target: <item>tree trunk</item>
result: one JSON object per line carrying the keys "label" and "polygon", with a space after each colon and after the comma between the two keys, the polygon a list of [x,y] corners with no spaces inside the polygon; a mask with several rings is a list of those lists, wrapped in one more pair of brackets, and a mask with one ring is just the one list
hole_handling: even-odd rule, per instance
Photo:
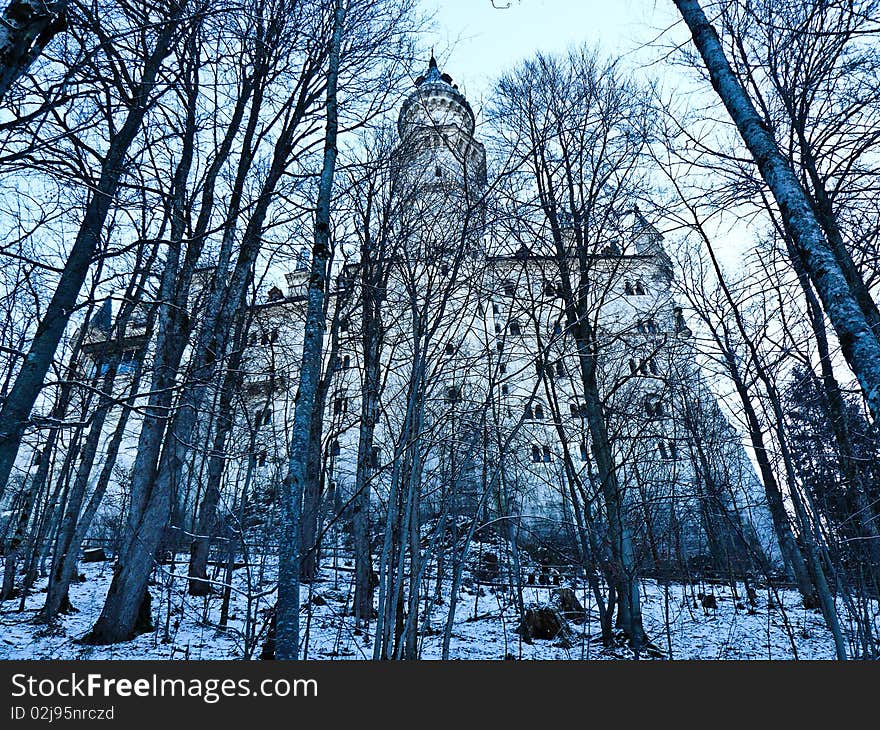
{"label": "tree trunk", "polygon": [[187,7],[187,0],[180,0],[164,23],[160,25],[154,48],[144,64],[141,81],[133,91],[126,120],[111,139],[101,165],[100,179],[87,204],[83,221],[67,259],[53,296],[40,322],[26,358],[0,413],[0,484],[6,483],[17,455],[21,439],[33,407],[71,314],[76,308],[76,302],[101,238],[105,221],[113,203],[125,165],[125,156],[141,127],[152,97],[159,71],[174,38],[179,31],[178,25]]}
{"label": "tree trunk", "polygon": [[66,0],[57,0],[53,2],[40,2],[36,0],[12,0],[6,8],[0,21],[0,102],[4,99],[12,85],[25,74],[33,62],[55,35],[66,30]]}
{"label": "tree trunk", "polygon": [[843,354],[858,379],[875,422],[880,422],[880,339],[852,291],[841,267],[830,247],[807,197],[796,176],[779,150],[772,133],[757,113],[746,92],[731,70],[718,36],[706,17],[698,0],[673,0],[690,30],[695,44],[708,70],[713,86],[730,114],[776,201],[784,223],[837,333]]}
{"label": "tree trunk", "polygon": [[330,245],[330,222],[332,191],[336,165],[338,125],[337,90],[341,50],[347,6],[346,0],[337,0],[335,10],[327,78],[326,106],[327,122],[325,131],[323,164],[320,180],[315,225],[299,388],[296,401],[288,472],[283,482],[277,613],[276,658],[282,660],[296,660],[299,653],[299,614],[301,506],[309,448],[311,427],[321,367],[325,325],[324,302]]}

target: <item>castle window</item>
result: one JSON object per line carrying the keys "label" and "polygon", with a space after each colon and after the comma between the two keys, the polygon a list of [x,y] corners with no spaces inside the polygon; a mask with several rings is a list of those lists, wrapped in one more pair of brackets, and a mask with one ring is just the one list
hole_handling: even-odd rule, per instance
{"label": "castle window", "polygon": [[256,462],[258,467],[262,467],[266,465],[267,461],[267,450],[262,450],[256,454]]}
{"label": "castle window", "polygon": [[509,391],[509,387],[507,383],[503,383],[501,387],[501,391],[502,395],[508,395]]}
{"label": "castle window", "polygon": [[638,372],[639,368],[634,359],[630,359],[629,362],[629,367],[632,375],[636,375]]}
{"label": "castle window", "polygon": [[556,376],[561,377],[565,375],[565,371],[564,364],[561,359],[555,362],[555,372]]}
{"label": "castle window", "polygon": [[451,343],[447,343],[445,347],[445,351],[447,355],[453,355],[455,352],[455,348],[453,344]]}
{"label": "castle window", "polygon": [[132,349],[126,351],[122,354],[118,368],[118,373],[122,374],[132,372],[135,370],[138,363],[138,355],[136,350]]}
{"label": "castle window", "polygon": [[571,417],[579,417],[580,411],[579,405],[575,402],[571,402],[570,407]]}
{"label": "castle window", "polygon": [[496,349],[499,353],[503,352],[504,347],[503,343],[500,339],[496,344]]}
{"label": "castle window", "polygon": [[346,369],[350,368],[351,360],[350,355],[344,355],[342,359],[342,363],[341,365],[342,369]]}
{"label": "castle window", "polygon": [[635,295],[646,295],[646,288],[644,284],[641,280],[637,280],[634,285],[634,291]]}
{"label": "castle window", "polygon": [[437,178],[441,178],[443,174],[442,167],[438,165],[436,166],[435,167],[435,177]]}
{"label": "castle window", "polygon": [[493,301],[492,306],[493,314],[497,315],[500,313],[500,309],[498,304],[494,302]]}
{"label": "castle window", "polygon": [[678,451],[677,446],[673,440],[666,441],[662,440],[658,442],[658,451],[662,460],[676,460],[678,456]]}
{"label": "castle window", "polygon": [[619,247],[616,243],[611,243],[611,244],[604,246],[602,250],[602,254],[606,256],[617,256],[621,255],[621,251]]}
{"label": "castle window", "polygon": [[533,463],[541,463],[542,459],[541,454],[541,449],[539,445],[533,444],[531,447],[531,457]]}
{"label": "castle window", "polygon": [[665,411],[663,403],[659,396],[655,394],[650,394],[645,397],[644,404],[646,415],[651,418],[659,418],[665,416]]}
{"label": "castle window", "polygon": [[508,329],[511,335],[517,336],[521,334],[520,324],[519,324],[518,320],[513,320],[508,324]]}
{"label": "castle window", "polygon": [[562,329],[560,321],[558,319],[554,322],[553,329],[553,334],[556,335],[561,335],[562,333]]}
{"label": "castle window", "polygon": [[255,346],[257,343],[257,333],[255,332],[250,332],[248,338],[248,345],[251,346]]}
{"label": "castle window", "polygon": [[545,296],[551,298],[555,298],[557,294],[556,287],[552,281],[545,281],[543,285],[543,292]]}
{"label": "castle window", "polygon": [[340,320],[339,329],[340,332],[345,333],[349,331],[350,323],[349,319],[347,317]]}
{"label": "castle window", "polygon": [[447,388],[446,395],[446,402],[451,404],[459,401],[461,397],[460,387],[456,386],[451,386]]}
{"label": "castle window", "polygon": [[549,446],[545,445],[542,447],[543,457],[543,461],[548,464],[551,460],[551,452]]}
{"label": "castle window", "polygon": [[278,328],[275,328],[271,331],[270,336],[270,343],[275,344],[278,340],[279,336],[279,332]]}
{"label": "castle window", "polygon": [[625,290],[625,295],[630,296],[634,294],[634,290],[633,286],[631,282],[627,280],[625,283],[624,292]]}
{"label": "castle window", "polygon": [[496,334],[500,334],[502,331],[502,327],[500,323],[496,322],[494,326]]}
{"label": "castle window", "polygon": [[337,397],[334,401],[334,407],[333,411],[334,415],[339,415],[345,413],[347,410],[347,397]]}
{"label": "castle window", "polygon": [[503,362],[499,364],[499,373],[502,374],[506,374],[507,370],[507,364]]}
{"label": "castle window", "polygon": [[530,403],[525,406],[525,420],[534,420],[535,417],[532,405]]}
{"label": "castle window", "polygon": [[588,453],[587,446],[585,441],[581,441],[579,445],[580,457],[581,461],[588,461]]}
{"label": "castle window", "polygon": [[448,265],[446,264],[442,264],[441,267],[441,275],[445,277],[449,275],[450,270]]}
{"label": "castle window", "polygon": [[543,407],[540,403],[536,403],[534,407],[534,416],[535,420],[544,420],[544,412]]}
{"label": "castle window", "polygon": [[515,283],[511,280],[505,280],[502,284],[505,296],[511,297],[515,296],[516,290]]}
{"label": "castle window", "polygon": [[648,362],[649,369],[652,375],[659,375],[659,368],[653,358],[649,358]]}
{"label": "castle window", "polygon": [[341,452],[341,448],[338,440],[334,440],[331,445],[331,456],[339,456]]}

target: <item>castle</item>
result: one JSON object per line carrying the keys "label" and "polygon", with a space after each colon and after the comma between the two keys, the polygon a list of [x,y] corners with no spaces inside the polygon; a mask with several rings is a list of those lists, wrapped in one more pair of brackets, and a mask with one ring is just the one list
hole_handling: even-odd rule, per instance
{"label": "castle", "polygon": [[[381,378],[369,476],[376,510],[408,493],[419,520],[478,513],[518,541],[557,546],[576,544],[589,523],[601,542],[602,500],[588,432],[578,351],[570,335],[560,253],[494,214],[487,188],[486,151],[476,136],[476,117],[464,95],[433,59],[401,107],[397,124],[399,144],[389,159],[388,187],[397,202],[370,266],[382,268]],[[589,304],[601,366],[599,381],[605,421],[640,563],[646,571],[709,559],[716,565],[779,559],[762,488],[737,434],[729,425],[699,370],[686,321],[672,294],[673,267],[660,235],[636,206],[618,212],[614,236],[585,252],[572,247],[562,255],[589,271]],[[303,254],[282,289],[275,284],[253,312],[245,391],[250,407],[241,439],[251,442],[258,482],[276,485],[286,470],[286,426],[292,419],[309,266]],[[356,255],[339,269],[339,286],[330,299],[325,366],[326,400],[322,427],[320,476],[325,504],[344,510],[353,497],[362,424],[363,361],[367,338],[363,313],[367,295]],[[560,209],[559,225],[569,231],[574,222]]]}

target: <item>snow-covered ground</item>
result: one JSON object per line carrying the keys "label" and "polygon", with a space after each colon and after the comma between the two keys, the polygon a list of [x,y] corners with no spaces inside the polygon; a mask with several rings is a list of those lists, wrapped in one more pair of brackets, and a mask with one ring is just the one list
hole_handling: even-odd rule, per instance
{"label": "snow-covered ground", "polygon": [[[100,612],[112,573],[111,562],[82,565],[85,580],[71,586],[71,601],[78,611],[62,617],[58,625],[51,628],[35,620],[44,598],[45,579],[27,600],[22,613],[17,599],[4,602],[0,611],[0,659],[239,659],[260,656],[266,611],[274,600],[272,567],[237,569],[228,629],[219,630],[220,597],[196,598],[185,595],[185,559],[173,573],[169,566],[160,566],[151,592],[156,629],[129,642],[99,647],[80,645],[76,640],[87,632]],[[649,580],[643,582],[644,626],[654,646],[676,659],[834,659],[834,647],[819,612],[801,609],[798,595],[793,591],[781,591],[772,596],[764,588],[752,613],[733,597],[728,586],[663,586]],[[517,633],[516,610],[505,593],[484,587],[464,589],[459,597],[450,648],[452,659],[611,659],[632,657],[628,649],[602,650],[596,611],[580,588],[576,594],[588,611],[588,621],[573,625],[574,645],[567,648],[548,640],[525,644]],[[302,627],[309,659],[362,659],[371,657],[371,637],[354,628],[349,614],[351,571],[324,570],[320,581],[304,589]],[[432,604],[431,621],[423,633],[422,657],[431,660],[441,656],[442,630],[447,617],[449,584],[445,584],[445,601]],[[527,603],[546,603],[553,588],[527,586],[524,598]],[[699,591],[716,595],[718,610],[705,612],[693,598]],[[249,639],[244,636],[249,611],[257,634]]]}

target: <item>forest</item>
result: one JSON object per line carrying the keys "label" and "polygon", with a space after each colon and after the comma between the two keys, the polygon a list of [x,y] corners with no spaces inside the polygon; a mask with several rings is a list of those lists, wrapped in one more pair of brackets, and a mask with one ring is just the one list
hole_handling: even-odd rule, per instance
{"label": "forest", "polygon": [[0,659],[878,659],[880,646],[880,0],[663,0],[662,28],[641,56],[611,54],[589,38],[562,53],[532,52],[497,72],[491,93],[478,104],[461,90],[470,70],[446,67],[420,0],[10,0],[0,28]]}

